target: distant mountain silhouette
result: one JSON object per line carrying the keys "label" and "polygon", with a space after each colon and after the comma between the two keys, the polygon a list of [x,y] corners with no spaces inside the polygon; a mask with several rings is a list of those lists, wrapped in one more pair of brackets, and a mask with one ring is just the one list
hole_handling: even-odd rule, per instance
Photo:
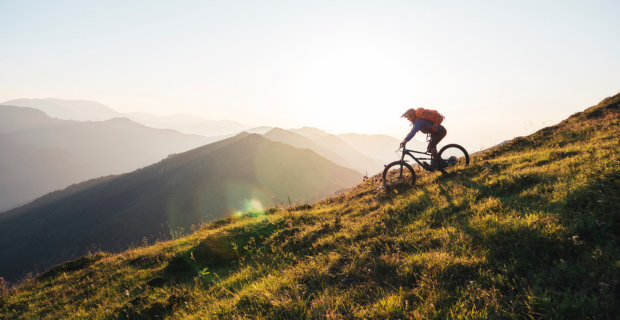
{"label": "distant mountain silhouette", "polygon": [[[355,166],[356,169],[362,172],[369,171],[369,173],[383,170],[383,165],[397,160],[397,155],[393,152],[398,148],[401,141],[393,137],[385,135],[369,135],[352,133],[348,134],[332,135],[322,130],[311,127],[304,127],[297,129],[287,129],[287,130],[301,135],[308,138],[337,153]],[[408,143],[408,148],[424,151],[426,151],[427,144],[417,140],[413,140]]]}
{"label": "distant mountain silhouette", "polygon": [[67,120],[90,121],[97,121],[108,120],[117,117],[124,117],[124,115],[98,102],[82,100],[67,100],[51,98],[44,99],[19,99],[7,101],[0,105],[8,105],[35,108],[42,111],[52,118]]}
{"label": "distant mountain silhouette", "polygon": [[139,113],[126,113],[127,117],[137,122],[154,128],[167,129],[173,129],[183,133],[203,135],[209,137],[235,134],[246,129],[250,129],[251,127],[234,121],[226,120],[208,120],[197,116],[184,114],[177,114],[169,116],[156,116],[144,113]]}
{"label": "distant mountain silhouette", "polygon": [[[350,133],[348,134],[341,134],[337,136],[359,151],[367,156],[378,159],[385,164],[398,160],[399,155],[394,152],[398,148],[401,141],[393,137],[385,135],[371,135]],[[427,144],[413,139],[407,144],[407,148],[426,152]]]}
{"label": "distant mountain silhouette", "polygon": [[[260,134],[262,135],[273,129],[274,129],[274,127],[266,126],[258,126],[260,127],[255,127],[247,129],[245,129],[241,132]],[[239,133],[241,133],[240,131]]]}
{"label": "distant mountain silhouette", "polygon": [[356,185],[361,179],[361,173],[337,165],[311,151],[268,140],[260,135],[243,133],[237,136],[172,156],[157,163],[120,176],[112,176],[89,181],[47,195],[30,204],[0,215],[0,274],[11,279],[35,269],[35,264],[41,270],[84,253],[92,245],[115,253],[133,242],[139,242],[145,237],[158,237],[169,232],[168,224],[173,230],[179,227],[189,230],[192,226],[244,210],[258,209],[280,203],[288,203],[289,196],[293,203],[322,199],[341,189]]}
{"label": "distant mountain silhouette", "polygon": [[0,141],[0,178],[0,190],[8,190],[0,194],[0,212],[32,200],[49,192],[65,187],[70,184],[105,175],[128,172],[160,160],[171,154],[186,151],[211,142],[212,139],[195,135],[187,135],[171,130],[152,129],[123,118],[117,118],[105,121],[78,121],[53,119],[41,111],[30,108],[0,105],[0,133],[3,137]]}
{"label": "distant mountain silhouette", "polygon": [[35,198],[60,187],[64,187],[88,176],[88,171],[77,157],[61,149],[34,146],[21,142],[6,135],[0,134],[0,212],[25,203]]}
{"label": "distant mountain silhouette", "polygon": [[128,112],[123,115],[138,122],[137,120],[149,122],[159,123],[180,124],[187,123],[185,124],[194,123],[198,123],[207,120],[207,119],[194,115],[190,114],[186,114],[180,113],[167,116],[161,116],[153,115],[148,113],[140,112]]}
{"label": "distant mountain silhouette", "polygon": [[345,141],[334,135],[330,134],[324,135],[315,135],[308,137],[308,138],[335,153],[345,159],[355,169],[363,173],[368,172],[368,174],[374,174],[382,171],[384,167],[381,160],[375,159],[364,154],[345,142]]}
{"label": "distant mountain silhouette", "polygon": [[289,129],[287,130],[307,137],[322,136],[326,136],[329,134],[328,133],[322,130],[312,127],[301,127],[303,128],[295,129]]}
{"label": "distant mountain silhouette", "polygon": [[171,129],[176,130],[182,133],[203,135],[207,137],[223,135],[233,135],[245,129],[250,129],[251,127],[234,121],[224,120],[209,120],[195,115],[187,114],[176,114],[168,116],[158,116],[141,112],[120,113],[107,106],[97,102],[84,100],[70,100],[51,98],[44,99],[21,99],[11,100],[0,104],[33,108],[44,112],[51,117],[64,120],[89,121],[98,121],[109,120],[113,118],[127,118],[139,123],[153,128],[164,129]]}
{"label": "distant mountain silhouette", "polygon": [[257,134],[258,134],[262,135],[271,130],[275,128],[274,127],[264,126],[259,126],[261,127],[256,127],[243,130],[230,134],[228,134],[213,136],[208,137],[211,142],[215,142],[227,139],[233,137],[242,133]]}
{"label": "distant mountain silhouette", "polygon": [[345,167],[354,168],[353,164],[342,157],[335,152],[308,138],[290,131],[279,128],[275,128],[262,135],[271,140],[280,142],[299,148],[304,148],[312,150],[318,154],[335,163]]}

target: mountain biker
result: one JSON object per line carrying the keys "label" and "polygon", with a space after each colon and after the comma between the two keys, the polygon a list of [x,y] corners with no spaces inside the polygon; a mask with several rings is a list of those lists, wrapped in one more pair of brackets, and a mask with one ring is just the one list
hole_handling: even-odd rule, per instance
{"label": "mountain biker", "polygon": [[437,144],[447,135],[447,130],[442,125],[438,125],[435,132],[431,131],[434,124],[431,120],[417,118],[415,114],[415,109],[411,108],[404,113],[401,117],[404,117],[412,123],[413,127],[410,132],[400,144],[400,148],[404,148],[406,145],[415,135],[419,130],[423,133],[430,134],[430,140],[428,146],[427,151],[428,153],[430,150],[432,163],[428,169],[438,169],[440,162],[437,153]]}

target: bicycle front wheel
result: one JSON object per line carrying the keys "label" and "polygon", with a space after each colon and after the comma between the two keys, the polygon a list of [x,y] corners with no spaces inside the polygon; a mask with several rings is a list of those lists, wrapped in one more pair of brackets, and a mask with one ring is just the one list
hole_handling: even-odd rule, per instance
{"label": "bicycle front wheel", "polygon": [[391,163],[386,166],[383,172],[383,182],[385,189],[390,190],[400,188],[406,188],[411,187],[415,184],[416,176],[414,170],[410,165],[403,161],[396,161]]}
{"label": "bicycle front wheel", "polygon": [[441,160],[442,164],[444,168],[448,168],[461,169],[469,165],[469,155],[465,149],[461,146],[456,144],[450,144],[445,146],[439,151],[438,155]]}

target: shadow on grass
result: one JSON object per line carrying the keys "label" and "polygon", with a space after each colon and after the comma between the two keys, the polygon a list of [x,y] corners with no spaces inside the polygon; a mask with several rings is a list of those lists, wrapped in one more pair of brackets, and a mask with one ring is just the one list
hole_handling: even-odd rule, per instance
{"label": "shadow on grass", "polygon": [[209,236],[190,249],[180,253],[170,259],[168,265],[164,268],[164,272],[168,277],[175,276],[182,278],[192,277],[198,274],[198,271],[206,267],[211,269],[230,266],[233,261],[237,260],[241,256],[246,254],[248,246],[259,247],[263,245],[263,241],[278,229],[282,228],[282,223],[276,224],[266,221],[263,222],[237,226],[221,232],[216,235]]}
{"label": "shadow on grass", "polygon": [[57,276],[62,274],[66,272],[76,271],[84,269],[88,267],[103,258],[111,255],[107,253],[98,253],[96,254],[82,257],[75,260],[70,261],[57,265],[46,271],[38,275],[36,279],[41,281],[49,279]]}

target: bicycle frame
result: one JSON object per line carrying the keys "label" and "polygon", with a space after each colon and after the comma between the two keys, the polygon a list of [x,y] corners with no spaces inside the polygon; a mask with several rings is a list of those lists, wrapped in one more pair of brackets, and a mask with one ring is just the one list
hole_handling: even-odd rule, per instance
{"label": "bicycle frame", "polygon": [[[430,156],[431,154],[427,152],[423,152],[417,151],[410,149],[402,149],[402,155],[400,157],[400,161],[408,162],[410,160],[405,160],[405,155],[407,155],[413,159],[413,161],[417,162],[419,166],[425,170],[429,170],[424,167],[424,166],[421,161],[427,160],[430,161],[433,159],[431,157],[425,158],[417,158],[412,154],[415,153]],[[441,159],[440,161],[442,162],[446,162],[446,160]],[[401,150],[401,149],[399,149],[394,152],[397,152]]]}
{"label": "bicycle frame", "polygon": [[[384,183],[387,189],[387,174],[393,166],[396,169],[400,168],[401,175],[405,166],[409,169],[413,171],[414,169],[411,164],[406,164],[410,160],[405,160],[405,156],[407,155],[418,164],[419,168],[432,172],[439,170],[443,174],[448,174],[444,169],[457,164],[456,160],[460,158],[454,155],[450,156],[446,159],[441,157],[446,150],[453,150],[457,149],[462,152],[465,160],[464,166],[469,165],[469,156],[466,150],[459,145],[455,144],[449,144],[441,148],[438,154],[439,157],[438,162],[433,162],[430,151],[424,152],[404,148],[400,148],[395,151],[396,155],[400,153],[400,159],[391,163],[386,165],[383,174]],[[428,157],[418,157],[414,154],[422,155]],[[431,164],[421,161],[430,160]],[[412,171],[414,181],[415,183],[415,175]],[[449,151],[447,155],[451,155]]]}
{"label": "bicycle frame", "polygon": [[[420,160],[431,160],[430,153],[426,152],[421,152],[410,149],[403,148],[402,151],[401,159],[399,160],[407,162],[409,160],[405,160],[405,155],[407,155],[411,157],[420,167],[424,168],[424,166],[421,162]],[[429,156],[429,158],[417,158],[411,153],[415,153]],[[402,149],[398,149],[397,152],[400,150]]]}

